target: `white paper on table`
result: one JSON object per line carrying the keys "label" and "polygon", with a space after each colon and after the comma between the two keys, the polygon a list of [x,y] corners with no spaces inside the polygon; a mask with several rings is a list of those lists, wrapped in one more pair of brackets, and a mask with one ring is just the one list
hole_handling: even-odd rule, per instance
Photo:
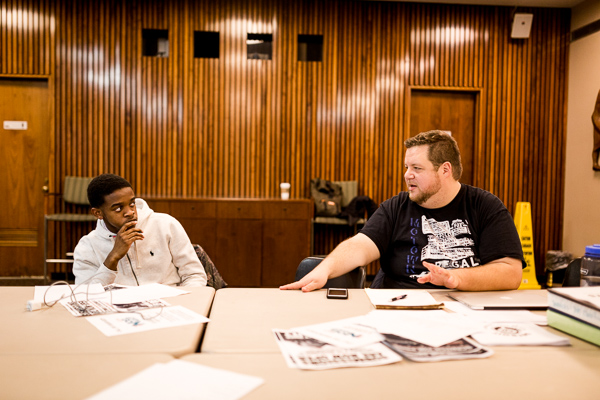
{"label": "white paper on table", "polygon": [[444,301],[445,308],[454,312],[467,316],[472,319],[483,323],[500,322],[509,322],[532,323],[539,325],[547,325],[547,318],[545,314],[541,315],[536,314],[528,310],[475,310],[457,301]]}
{"label": "white paper on table", "polygon": [[291,330],[283,330],[273,329],[276,341],[289,368],[308,370],[321,370],[351,367],[366,367],[384,365],[398,362],[402,360],[401,356],[383,344],[377,343],[357,348],[343,348],[334,346],[306,336],[301,333]]}
{"label": "white paper on table", "polygon": [[[440,303],[426,290],[414,289],[403,290],[397,289],[374,289],[366,288],[365,292],[374,306],[387,306],[392,307],[396,306],[409,307],[419,307],[436,305]],[[391,301],[394,298],[405,295],[406,297],[400,300]]]}
{"label": "white paper on table", "polygon": [[99,300],[79,300],[75,302],[67,301],[64,300],[60,302],[71,314],[78,317],[83,316],[90,316],[120,312],[138,312],[144,310],[170,306],[171,305],[162,299],[153,299],[134,303],[122,304],[112,304],[108,302]]}
{"label": "white paper on table", "polygon": [[[151,309],[134,313],[120,313],[102,315],[87,317],[86,319],[107,336],[113,336],[125,334],[145,331],[191,324],[208,322],[209,319],[182,306],[174,306],[155,309]],[[140,315],[141,313],[145,319]]]}
{"label": "white paper on table", "polygon": [[[104,294],[99,294],[92,299],[101,299],[112,304],[131,304],[160,299],[162,298],[178,296],[184,294],[188,294],[189,292],[178,288],[156,283],[137,286],[121,286],[117,289],[104,292]],[[61,299],[60,303],[64,305],[73,300],[69,297]],[[77,294],[77,300],[86,300],[85,294]]]}
{"label": "white paper on table", "polygon": [[318,324],[300,327],[291,329],[294,331],[337,347],[348,348],[355,348],[377,343],[382,341],[383,337],[375,330],[370,326],[364,324],[366,320],[364,316],[360,316]]}
{"label": "white paper on table", "polygon": [[156,299],[177,296],[189,293],[189,292],[176,287],[155,283],[151,284],[137,286],[133,286],[123,289],[114,290],[110,291],[112,298],[112,304],[124,304]]}
{"label": "white paper on table", "polygon": [[473,338],[483,345],[497,346],[506,345],[512,346],[527,345],[537,346],[542,345],[563,346],[570,345],[569,339],[554,334],[532,323],[509,323],[499,322],[486,325],[484,331],[472,334]]}
{"label": "white paper on table", "polygon": [[96,283],[88,285],[64,285],[42,286],[35,286],[34,295],[34,300],[44,303],[44,294],[46,303],[54,302],[64,298],[67,301],[72,301],[72,294],[75,293],[77,300],[85,300],[87,298],[95,300],[104,300],[108,299],[107,294],[100,283]]}
{"label": "white paper on table", "polygon": [[398,336],[431,346],[438,347],[443,345],[465,337],[482,329],[483,324],[479,323],[459,314],[454,314],[441,310],[374,310],[367,314],[365,323],[375,328],[378,332],[394,334]]}
{"label": "white paper on table", "polygon": [[164,364],[157,363],[123,381],[104,390],[88,398],[90,400],[136,399],[155,400],[174,399],[229,400],[235,400],[241,398],[265,382],[262,378],[237,373],[214,368],[191,362],[179,360],[174,360]]}

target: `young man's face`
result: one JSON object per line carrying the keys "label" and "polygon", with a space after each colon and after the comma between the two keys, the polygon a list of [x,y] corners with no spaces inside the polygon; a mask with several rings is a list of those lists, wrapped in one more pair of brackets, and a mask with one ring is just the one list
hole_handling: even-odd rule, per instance
{"label": "young man's face", "polygon": [[428,145],[422,145],[409,148],[406,150],[405,159],[405,165],[406,171],[404,175],[406,184],[408,185],[409,198],[418,204],[423,206],[431,197],[438,193],[441,188],[441,182],[439,174],[440,168],[436,169],[429,159],[428,154]]}
{"label": "young man's face", "polygon": [[117,190],[109,195],[105,196],[103,205],[98,208],[92,208],[92,213],[99,219],[103,219],[106,226],[112,233],[117,233],[124,224],[131,221],[137,221],[137,212],[135,204],[135,195],[131,187],[126,187]]}

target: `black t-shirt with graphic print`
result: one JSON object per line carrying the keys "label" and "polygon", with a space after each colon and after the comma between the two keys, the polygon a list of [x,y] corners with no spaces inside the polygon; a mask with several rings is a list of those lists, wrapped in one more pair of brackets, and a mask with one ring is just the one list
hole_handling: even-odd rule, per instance
{"label": "black t-shirt with graphic print", "polygon": [[380,252],[381,269],[371,287],[398,288],[440,288],[430,283],[420,284],[416,279],[429,271],[421,264],[426,261],[447,269],[476,267],[506,256],[521,260],[525,266],[520,240],[512,218],[505,206],[496,196],[484,190],[461,183],[461,189],[452,202],[442,208],[434,209],[423,208],[410,199],[406,191],[384,202],[367,222],[361,232],[370,238],[377,246]]}

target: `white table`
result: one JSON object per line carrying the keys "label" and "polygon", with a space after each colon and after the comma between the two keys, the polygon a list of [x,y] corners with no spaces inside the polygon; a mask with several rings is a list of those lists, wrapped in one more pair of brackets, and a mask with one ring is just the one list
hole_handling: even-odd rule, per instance
{"label": "white table", "polygon": [[[26,301],[34,297],[34,287],[0,287],[0,339],[0,354],[92,354],[145,353],[165,353],[176,357],[196,351],[206,324],[195,324],[111,337],[106,336],[82,317],[74,317],[59,303],[53,307],[31,312],[25,310]],[[170,305],[182,305],[199,314],[207,316],[213,301],[215,290],[210,287],[198,287],[196,288],[184,288],[191,293],[165,299]]]}
{"label": "white table", "polygon": [[272,333],[272,328],[285,329],[363,315],[374,309],[363,289],[350,289],[348,300],[327,299],[325,290],[304,293],[300,291],[283,291],[278,289],[226,288],[217,291],[202,344],[201,351],[208,353],[280,353]]}
{"label": "white table", "polygon": [[494,347],[495,354],[491,358],[427,363],[418,363],[405,360],[391,365],[363,368],[348,368],[320,371],[304,371],[288,368],[281,354],[270,353],[254,354],[208,354],[200,353],[184,356],[183,360],[263,378],[266,382],[244,398],[261,400],[280,399],[292,400],[321,399],[354,399],[401,400],[425,399],[463,400],[467,399],[504,400],[560,399],[597,400],[599,395],[598,386],[600,379],[600,351],[580,351],[569,348],[547,347],[507,348]]}
{"label": "white table", "polygon": [[174,359],[170,355],[162,354],[48,354],[41,355],[25,354],[0,354],[0,398],[14,400],[20,399],[27,400],[56,400],[83,399],[95,394],[135,374],[156,363],[166,363]]}

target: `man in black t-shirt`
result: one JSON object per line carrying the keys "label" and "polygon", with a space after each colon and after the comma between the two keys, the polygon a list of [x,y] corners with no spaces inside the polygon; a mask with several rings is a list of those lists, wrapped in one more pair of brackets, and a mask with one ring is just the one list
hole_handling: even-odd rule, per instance
{"label": "man in black t-shirt", "polygon": [[509,212],[500,200],[489,192],[459,183],[462,168],[458,146],[451,136],[441,131],[428,131],[405,141],[405,180],[409,190],[384,202],[357,235],[343,242],[311,272],[297,282],[282,286],[281,289],[300,289],[310,291],[323,287],[328,279],[336,277],[376,260],[381,259],[381,267],[371,287],[378,288],[435,288],[444,287],[461,290],[498,290],[519,288],[524,264],[520,240]]}

